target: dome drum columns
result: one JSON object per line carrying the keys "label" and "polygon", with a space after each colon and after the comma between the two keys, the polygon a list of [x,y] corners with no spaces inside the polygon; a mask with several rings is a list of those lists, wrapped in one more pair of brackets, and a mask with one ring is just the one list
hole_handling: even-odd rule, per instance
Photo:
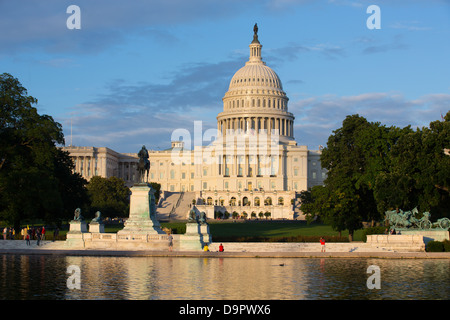
{"label": "dome drum columns", "polygon": [[276,117],[234,117],[232,118],[227,118],[222,120],[218,120],[218,131],[222,136],[226,135],[226,130],[234,130],[234,132],[244,133],[248,133],[252,130],[257,133],[264,132],[270,134],[274,131],[280,135],[293,138],[293,119]]}

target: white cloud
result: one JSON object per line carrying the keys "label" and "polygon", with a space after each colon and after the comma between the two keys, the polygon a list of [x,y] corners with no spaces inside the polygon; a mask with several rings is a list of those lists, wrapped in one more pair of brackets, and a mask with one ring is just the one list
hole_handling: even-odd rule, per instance
{"label": "white cloud", "polygon": [[390,126],[405,127],[409,125],[413,128],[428,126],[430,122],[439,120],[441,113],[445,115],[450,108],[450,94],[441,93],[424,95],[416,99],[408,99],[399,93],[391,92],[375,92],[351,96],[323,95],[290,102],[289,109],[295,116],[295,135],[298,143],[307,145],[311,148],[315,148],[319,145],[325,145],[333,130],[340,128],[344,119],[347,115],[358,114],[371,122],[379,122],[384,125]]}

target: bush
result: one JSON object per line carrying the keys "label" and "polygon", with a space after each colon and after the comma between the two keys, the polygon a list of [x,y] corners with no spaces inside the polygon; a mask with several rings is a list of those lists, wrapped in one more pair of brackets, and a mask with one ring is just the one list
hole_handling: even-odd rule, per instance
{"label": "bush", "polygon": [[443,243],[444,251],[446,252],[450,252],[450,241],[448,240],[444,240]]}
{"label": "bush", "polygon": [[431,241],[427,243],[426,248],[426,252],[443,252],[444,250],[444,246],[443,242],[437,241]]}
{"label": "bush", "polygon": [[386,227],[382,226],[378,226],[374,227],[370,227],[363,230],[362,239],[362,241],[366,242],[367,240],[367,235],[378,234],[385,234]]}

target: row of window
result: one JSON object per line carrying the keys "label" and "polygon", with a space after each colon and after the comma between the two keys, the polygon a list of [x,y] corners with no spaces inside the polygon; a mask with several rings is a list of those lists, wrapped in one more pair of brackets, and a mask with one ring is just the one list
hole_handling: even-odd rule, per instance
{"label": "row of window", "polygon": [[[237,175],[241,177],[245,176],[244,175],[244,169],[242,166],[238,166],[238,170]],[[252,178],[253,174],[253,168],[249,166],[247,176]],[[230,168],[226,167],[224,171],[224,176],[229,177],[230,175]],[[175,171],[171,169],[170,174],[170,179],[175,179]],[[299,174],[298,168],[294,168],[293,170],[294,176],[298,176]],[[183,180],[187,178],[186,172],[181,172],[181,179]],[[271,176],[276,176],[275,168],[271,167]],[[258,168],[257,173],[258,176],[262,176],[262,168]],[[152,172],[150,174],[151,179],[155,179],[156,177],[156,173]],[[207,169],[203,169],[203,176],[207,176],[208,175],[208,171]],[[312,173],[312,179],[316,179],[317,174],[314,170]],[[160,172],[159,175],[159,179],[164,179],[164,172]],[[190,178],[194,180],[194,172],[190,172]],[[322,172],[322,178],[325,178],[325,174],[326,173]]]}
{"label": "row of window", "polygon": [[[212,197],[208,197],[205,202],[205,199],[201,199],[202,204],[201,202],[200,204],[212,205],[218,205],[222,206],[227,205],[234,206],[238,205],[239,206],[252,206],[251,200],[248,199],[248,197],[243,197],[241,201],[241,199],[237,200],[236,197],[231,197],[228,201],[228,203],[226,203],[225,199],[222,197],[213,201]],[[264,199],[263,205],[264,203],[264,206],[270,206],[274,204],[271,197],[269,196]],[[261,203],[261,199],[259,197],[255,197],[253,201],[254,201],[253,206],[257,206],[258,207],[262,205]],[[278,197],[277,205],[283,206],[285,202],[283,197]]]}
{"label": "row of window", "polygon": [[[175,185],[168,185],[168,190],[172,192],[178,191],[180,190],[175,190]],[[188,191],[187,186],[183,185],[181,185],[181,190],[179,191],[184,192]],[[204,190],[208,190],[208,184],[207,182],[203,182],[202,186]],[[299,190],[298,187],[298,183],[294,181],[293,186],[293,190]],[[276,186],[275,182],[271,182],[271,188],[272,190],[276,190]],[[224,184],[224,188],[225,190],[229,189],[229,184],[230,183],[226,182]],[[189,185],[189,191],[194,191],[194,185]],[[240,181],[239,184],[239,189],[243,189],[242,183]],[[258,188],[261,188],[261,183],[259,181],[258,185]],[[252,191],[252,188],[248,189]]]}
{"label": "row of window", "polygon": [[275,80],[271,81],[273,80],[271,78],[248,78],[248,80],[247,82],[247,78],[242,78],[238,79],[234,79],[233,81],[233,84],[242,84],[251,83],[253,79],[253,82],[259,82],[263,83],[272,84],[276,86],[279,86],[279,82]]}
{"label": "row of window", "polygon": [[226,103],[226,107],[229,109],[243,107],[263,107],[285,110],[286,110],[287,106],[287,101],[283,99],[254,99],[248,100],[240,99],[242,100],[237,99],[236,100],[228,101]]}

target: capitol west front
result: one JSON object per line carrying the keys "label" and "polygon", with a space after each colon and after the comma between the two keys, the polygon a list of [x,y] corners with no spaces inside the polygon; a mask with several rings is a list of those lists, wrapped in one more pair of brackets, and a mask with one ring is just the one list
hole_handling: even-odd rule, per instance
{"label": "capitol west front", "polygon": [[[162,195],[157,210],[160,218],[179,219],[186,219],[193,204],[197,210],[206,212],[209,219],[225,215],[250,218],[293,219],[304,219],[303,215],[299,210],[298,193],[315,185],[322,185],[327,173],[320,167],[320,150],[314,151],[308,150],[306,146],[297,145],[293,135],[294,115],[288,111],[288,98],[283,90],[280,78],[262,59],[261,52],[262,47],[255,32],[250,48],[250,59],[235,73],[223,98],[223,111],[217,115],[217,131],[204,133],[212,142],[206,146],[185,146],[186,130],[174,131],[172,138],[176,137],[176,141],[172,141],[170,149],[159,151],[149,150],[151,167],[149,177],[149,181],[161,184]],[[75,164],[75,170],[88,180],[97,175],[104,177],[116,176],[123,179],[129,187],[137,178],[137,154],[125,154],[103,147],[77,147],[69,146],[62,149],[69,152]],[[194,137],[188,137],[192,142]],[[202,125],[196,122],[195,126]]]}

